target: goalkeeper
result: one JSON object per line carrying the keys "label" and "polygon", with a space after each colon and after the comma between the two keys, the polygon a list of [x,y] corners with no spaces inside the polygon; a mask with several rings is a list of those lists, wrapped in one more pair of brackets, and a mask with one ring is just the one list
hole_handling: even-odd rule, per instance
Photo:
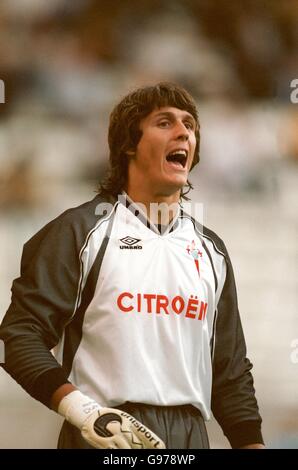
{"label": "goalkeeper", "polygon": [[196,220],[184,211],[182,202],[191,186],[188,180],[189,171],[199,162],[200,135],[197,109],[193,99],[182,87],[169,83],[161,83],[154,86],[141,88],[124,97],[111,113],[109,130],[110,172],[100,185],[99,193],[93,200],[65,212],[42,229],[25,244],[22,257],[21,276],[13,282],[11,304],[0,328],[0,336],[5,344],[5,369],[32,396],[65,417],[58,444],[58,448],[180,448],[209,448],[205,422],[214,414],[233,448],[263,448],[260,417],[254,391],[250,362],[246,357],[246,348],[239,314],[232,266],[224,243],[213,231],[200,226]]}

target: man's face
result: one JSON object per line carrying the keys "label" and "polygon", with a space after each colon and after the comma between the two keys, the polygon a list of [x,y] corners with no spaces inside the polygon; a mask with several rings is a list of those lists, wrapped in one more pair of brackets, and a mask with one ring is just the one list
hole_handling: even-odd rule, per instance
{"label": "man's face", "polygon": [[134,184],[138,183],[150,188],[155,195],[170,195],[181,189],[187,182],[188,175],[193,159],[196,146],[196,138],[195,134],[196,126],[196,122],[193,116],[187,111],[172,107],[163,107],[154,110],[140,122],[140,128],[142,132],[142,136],[136,148],[136,153],[129,163],[129,179],[134,180]]}

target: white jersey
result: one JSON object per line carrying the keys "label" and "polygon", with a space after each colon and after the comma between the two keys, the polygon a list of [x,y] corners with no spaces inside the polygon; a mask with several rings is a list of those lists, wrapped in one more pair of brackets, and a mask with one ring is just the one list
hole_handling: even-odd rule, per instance
{"label": "white jersey", "polygon": [[[180,215],[172,230],[161,235],[150,228],[128,208],[118,203],[111,215],[100,222],[89,238],[86,246],[81,254],[83,275],[83,284],[104,239],[110,218],[114,216],[110,238],[102,262],[93,298],[85,313],[82,339],[73,359],[70,381],[101,404],[107,406],[115,406],[127,401],[159,405],[169,405],[192,404],[201,410],[205,418],[209,418],[212,376],[211,351],[210,345],[212,337],[214,320],[219,292],[216,299],[214,274],[210,259],[202,242],[202,235],[196,231],[190,216]],[[224,256],[216,252],[214,246],[208,241],[209,247],[217,259],[217,267],[220,277],[224,278],[225,270]]]}
{"label": "white jersey", "polygon": [[[244,421],[260,422],[253,386],[238,309],[232,266],[224,244],[216,234],[205,227],[201,229],[197,222],[181,210],[168,228],[161,234],[140,212],[137,216],[135,208],[127,198],[107,204],[106,199],[96,196],[93,200],[66,212],[48,224],[24,245],[21,274],[13,283],[11,304],[0,329],[0,336],[5,342],[6,361],[5,368],[31,395],[49,406],[52,394],[68,380],[103,406],[115,407],[126,402],[171,406],[192,404],[200,410],[205,419],[210,418],[211,410],[227,434],[232,426]],[[105,213],[98,213],[99,203],[108,205]],[[56,346],[56,360],[49,350]]]}

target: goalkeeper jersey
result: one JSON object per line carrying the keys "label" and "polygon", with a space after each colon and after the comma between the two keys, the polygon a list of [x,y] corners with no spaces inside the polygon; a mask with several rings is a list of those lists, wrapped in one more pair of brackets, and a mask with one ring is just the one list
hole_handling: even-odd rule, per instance
{"label": "goalkeeper jersey", "polygon": [[47,225],[25,244],[22,259],[21,276],[13,282],[11,304],[0,329],[0,336],[5,342],[5,368],[31,395],[49,406],[51,395],[57,388],[68,380],[103,406],[116,406],[127,401],[146,404],[170,406],[191,404],[200,410],[205,419],[209,419],[212,411],[226,432],[235,424],[244,421],[260,422],[253,386],[238,309],[232,266],[224,244],[215,233],[204,227],[181,209],[166,230],[161,233],[126,195],[111,202],[98,195],[91,201],[67,211]]}

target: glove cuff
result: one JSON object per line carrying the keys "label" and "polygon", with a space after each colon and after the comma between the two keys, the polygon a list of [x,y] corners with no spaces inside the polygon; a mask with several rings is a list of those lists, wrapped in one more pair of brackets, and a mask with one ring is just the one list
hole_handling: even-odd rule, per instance
{"label": "glove cuff", "polygon": [[64,417],[65,419],[78,428],[81,429],[84,424],[86,420],[94,411],[102,408],[99,404],[89,397],[85,395],[78,390],[75,390],[64,397],[60,402],[58,408],[58,413]]}

